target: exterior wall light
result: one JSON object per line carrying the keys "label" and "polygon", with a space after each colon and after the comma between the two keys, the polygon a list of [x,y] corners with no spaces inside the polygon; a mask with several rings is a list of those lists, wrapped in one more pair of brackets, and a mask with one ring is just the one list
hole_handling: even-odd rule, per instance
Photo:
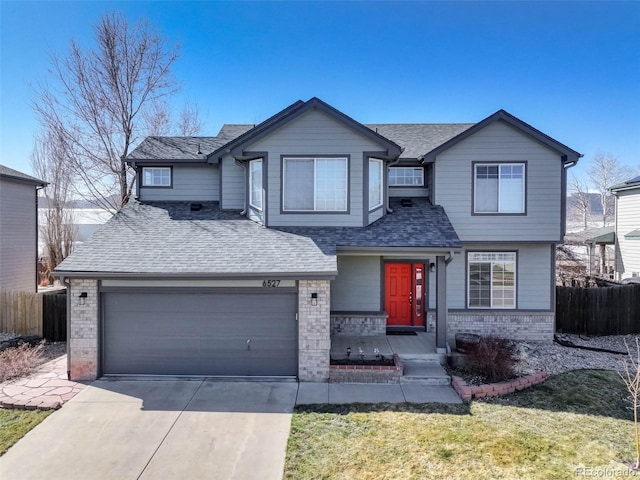
{"label": "exterior wall light", "polygon": [[435,263],[431,262],[430,264],[429,262],[429,268],[430,272],[434,272],[435,270]]}
{"label": "exterior wall light", "polygon": [[86,300],[87,296],[87,292],[81,292],[79,295],[79,305],[85,305]]}
{"label": "exterior wall light", "polygon": [[311,293],[311,305],[313,306],[317,306],[318,294],[316,293]]}

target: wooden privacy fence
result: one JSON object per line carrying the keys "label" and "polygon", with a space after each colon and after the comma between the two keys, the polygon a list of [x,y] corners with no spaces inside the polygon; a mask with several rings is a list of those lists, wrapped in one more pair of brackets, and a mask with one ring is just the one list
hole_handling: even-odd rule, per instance
{"label": "wooden privacy fence", "polygon": [[39,293],[23,292],[0,289],[0,332],[9,332],[24,335],[34,335],[41,336],[50,341],[66,341],[66,291],[60,291],[45,293]]}
{"label": "wooden privacy fence", "polygon": [[636,333],[640,333],[640,284],[631,284],[618,286],[594,288],[566,287],[556,286],[556,331],[560,333],[568,333],[588,335],[616,335]]}

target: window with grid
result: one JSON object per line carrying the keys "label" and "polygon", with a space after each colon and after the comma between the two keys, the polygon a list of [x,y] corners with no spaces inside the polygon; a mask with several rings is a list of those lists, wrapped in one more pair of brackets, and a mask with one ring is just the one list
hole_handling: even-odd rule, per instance
{"label": "window with grid", "polygon": [[142,170],[142,187],[171,187],[171,167],[144,167]]}
{"label": "window with grid", "polygon": [[516,254],[512,252],[469,252],[468,257],[468,308],[515,308],[516,304]]}
{"label": "window with grid", "polygon": [[284,174],[283,185],[283,211],[323,211],[338,212],[347,211],[348,183],[348,176],[347,172],[348,164],[347,158],[284,158],[283,163]]}
{"label": "window with grid", "polygon": [[516,214],[525,212],[525,163],[520,163],[508,164],[475,164],[474,169],[474,213],[495,213]]}
{"label": "window with grid", "polygon": [[424,186],[424,169],[421,167],[391,167],[389,170],[389,186]]}

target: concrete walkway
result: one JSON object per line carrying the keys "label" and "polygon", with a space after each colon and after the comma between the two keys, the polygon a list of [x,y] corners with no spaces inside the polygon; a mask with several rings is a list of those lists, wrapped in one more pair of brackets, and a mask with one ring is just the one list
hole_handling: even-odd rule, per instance
{"label": "concrete walkway", "polygon": [[54,480],[117,479],[121,480],[206,479],[282,479],[286,447],[298,385],[294,382],[267,383],[257,382],[218,382],[210,380],[148,381],[96,381],[31,431],[0,458],[1,480]]}
{"label": "concrete walkway", "polygon": [[37,409],[56,409],[82,391],[86,385],[82,383],[67,380],[67,355],[63,355],[42,365],[30,376],[5,382],[0,384],[0,405],[4,408]]}
{"label": "concrete walkway", "polygon": [[463,403],[455,391],[448,385],[424,385],[417,383],[393,384],[353,384],[331,383],[299,383],[296,405],[321,404],[381,403],[401,403],[405,402],[412,403]]}

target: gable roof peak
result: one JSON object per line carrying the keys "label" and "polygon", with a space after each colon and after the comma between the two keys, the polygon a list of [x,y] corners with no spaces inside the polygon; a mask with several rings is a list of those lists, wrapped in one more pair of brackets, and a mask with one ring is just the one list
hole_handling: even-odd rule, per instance
{"label": "gable roof peak", "polygon": [[216,163],[223,154],[230,154],[238,160],[245,159],[244,148],[266,136],[310,110],[316,109],[328,115],[348,127],[378,144],[386,150],[386,155],[390,158],[397,158],[403,150],[399,145],[343,113],[317,97],[313,97],[305,102],[301,100],[297,101],[251,129],[212,152],[208,157],[208,162]]}
{"label": "gable roof peak", "polygon": [[493,114],[447,141],[423,155],[421,160],[434,160],[437,155],[496,121],[503,121],[522,133],[530,137],[551,149],[559,153],[568,160],[566,162],[577,162],[583,155],[549,136],[511,114],[504,109],[500,109]]}

